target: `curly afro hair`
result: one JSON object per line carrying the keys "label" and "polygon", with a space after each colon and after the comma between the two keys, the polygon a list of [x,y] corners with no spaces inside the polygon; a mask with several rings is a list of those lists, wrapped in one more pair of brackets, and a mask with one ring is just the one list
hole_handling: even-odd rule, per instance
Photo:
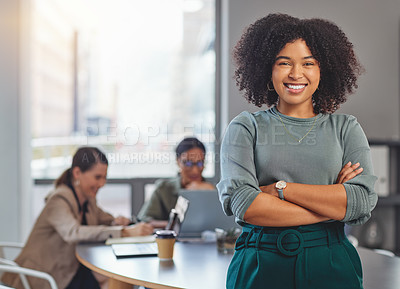
{"label": "curly afro hair", "polygon": [[347,99],[347,95],[352,94],[357,87],[357,78],[363,72],[363,68],[355,55],[352,44],[341,29],[335,24],[327,20],[315,18],[311,19],[300,19],[284,14],[270,14],[248,27],[235,47],[233,53],[233,57],[236,63],[235,79],[240,91],[244,91],[244,97],[250,102],[260,107],[264,104],[271,106],[277,104],[279,96],[275,91],[269,91],[266,87],[272,76],[272,69],[276,57],[286,44],[301,39],[305,41],[313,56],[320,63],[320,79],[319,88],[313,95],[314,113],[334,113]]}

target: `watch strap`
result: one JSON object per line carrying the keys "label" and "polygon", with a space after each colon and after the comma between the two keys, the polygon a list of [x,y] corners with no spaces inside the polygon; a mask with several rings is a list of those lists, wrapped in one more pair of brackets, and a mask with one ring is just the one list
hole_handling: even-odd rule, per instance
{"label": "watch strap", "polygon": [[284,199],[283,189],[277,189],[278,191],[279,197],[281,200],[285,200]]}

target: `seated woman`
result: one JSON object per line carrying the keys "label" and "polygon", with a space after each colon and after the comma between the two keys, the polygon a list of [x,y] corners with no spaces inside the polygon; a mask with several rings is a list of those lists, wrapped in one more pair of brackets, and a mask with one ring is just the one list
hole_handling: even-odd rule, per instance
{"label": "seated woman", "polygon": [[[64,172],[55,182],[55,188],[46,198],[46,204],[38,218],[22,251],[15,261],[21,266],[46,272],[53,276],[60,289],[80,288],[85,289],[100,288],[100,284],[107,287],[107,278],[96,274],[96,276],[88,269],[79,263],[75,256],[75,247],[77,243],[88,241],[104,241],[110,237],[148,235],[153,233],[153,226],[141,222],[129,227],[130,219],[122,217],[115,218],[110,214],[105,212],[97,206],[96,201],[97,192],[106,182],[108,163],[106,156],[98,149],[94,147],[81,147],[74,155],[71,167]],[[2,281],[14,288],[23,288],[18,276],[14,274],[4,274]],[[45,280],[34,278],[28,278],[32,288],[49,288]]]}
{"label": "seated woman", "polygon": [[178,198],[180,189],[195,190],[214,190],[215,186],[205,180],[202,176],[206,151],[204,144],[196,138],[192,137],[188,137],[181,141],[176,148],[176,157],[178,166],[180,170],[177,177],[169,179],[161,179],[156,182],[156,187],[149,201],[143,206],[138,215],[139,219],[143,221],[152,221],[153,224],[158,227],[166,227],[168,220],[170,211],[174,208]]}

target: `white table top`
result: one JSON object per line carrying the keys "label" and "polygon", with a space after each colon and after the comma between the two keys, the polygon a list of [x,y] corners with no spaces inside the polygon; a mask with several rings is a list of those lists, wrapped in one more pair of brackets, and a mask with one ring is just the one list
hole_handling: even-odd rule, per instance
{"label": "white table top", "polygon": [[[178,242],[175,244],[174,261],[161,261],[156,257],[130,258],[117,259],[113,253],[111,247],[103,244],[81,244],[77,246],[77,256],[81,263],[93,270],[102,273],[107,276],[132,284],[140,285],[152,288],[187,288],[194,289],[199,288],[218,289],[225,288],[226,274],[232,255],[225,255],[217,252],[216,243],[201,244],[203,243],[184,243]],[[390,257],[379,254],[371,250],[363,248],[357,248],[362,261],[364,274],[364,289],[387,289],[400,288],[400,257]]]}

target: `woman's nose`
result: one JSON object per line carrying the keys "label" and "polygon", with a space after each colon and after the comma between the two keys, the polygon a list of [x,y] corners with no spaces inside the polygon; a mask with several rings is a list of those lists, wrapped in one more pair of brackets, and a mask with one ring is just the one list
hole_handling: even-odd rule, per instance
{"label": "woman's nose", "polygon": [[101,179],[99,182],[99,187],[103,187],[106,183],[106,179]]}
{"label": "woman's nose", "polygon": [[195,171],[197,173],[201,174],[201,173],[203,169],[203,168],[196,165],[195,165],[191,167],[192,172]]}
{"label": "woman's nose", "polygon": [[296,80],[302,78],[303,74],[303,71],[301,65],[294,65],[291,70],[289,74],[289,77]]}

